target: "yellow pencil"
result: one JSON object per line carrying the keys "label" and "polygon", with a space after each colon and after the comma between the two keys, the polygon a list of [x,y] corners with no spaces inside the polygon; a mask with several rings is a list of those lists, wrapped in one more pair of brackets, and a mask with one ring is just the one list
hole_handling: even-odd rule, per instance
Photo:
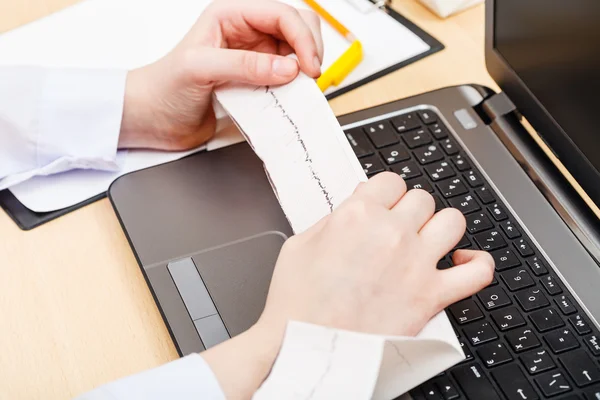
{"label": "yellow pencil", "polygon": [[314,0],[304,0],[307,5],[311,8],[337,31],[351,43],[350,47],[325,71],[317,81],[318,86],[323,92],[332,86],[337,86],[361,63],[363,55],[362,45],[350,31]]}

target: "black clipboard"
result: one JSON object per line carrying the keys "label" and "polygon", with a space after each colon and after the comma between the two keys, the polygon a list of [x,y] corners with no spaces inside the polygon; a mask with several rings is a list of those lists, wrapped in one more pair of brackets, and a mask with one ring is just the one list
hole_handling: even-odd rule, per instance
{"label": "black clipboard", "polygon": [[[379,8],[415,34],[431,47],[429,50],[378,72],[352,84],[338,90],[325,97],[329,100],[349,92],[359,87],[422,59],[428,56],[436,53],[446,48],[441,42],[431,35],[426,32],[411,21],[397,12],[390,6],[389,1],[385,1]],[[383,2],[376,0],[368,0],[376,4]]]}
{"label": "black clipboard", "polygon": [[61,216],[76,210],[103,198],[106,197],[106,193],[101,193],[82,202],[66,208],[54,211],[41,213],[32,211],[26,207],[14,196],[11,191],[7,189],[0,192],[0,206],[18,226],[21,230],[28,231],[53,220]]}
{"label": "black clipboard", "polygon": [[[106,197],[106,193],[100,194],[80,203],[64,209],[43,213],[38,213],[30,210],[21,203],[18,200],[9,190],[0,191],[0,206],[22,230],[30,230],[96,201]],[[329,100],[349,92],[361,86],[442,50],[446,47],[435,38],[420,28],[411,21],[392,9],[389,5],[386,4],[379,7],[385,12],[414,33],[430,46],[429,50],[416,56],[401,62],[367,77],[353,84],[338,90],[325,97]],[[382,1],[370,0],[372,2],[377,4]]]}

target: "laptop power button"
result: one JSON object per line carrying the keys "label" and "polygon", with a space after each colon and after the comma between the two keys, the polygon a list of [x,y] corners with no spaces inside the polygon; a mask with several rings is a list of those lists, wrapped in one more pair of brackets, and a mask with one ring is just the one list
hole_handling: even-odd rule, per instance
{"label": "laptop power button", "polygon": [[469,113],[466,109],[462,109],[455,111],[454,114],[456,118],[460,123],[463,127],[464,129],[469,130],[473,129],[477,127],[477,123],[475,120]]}

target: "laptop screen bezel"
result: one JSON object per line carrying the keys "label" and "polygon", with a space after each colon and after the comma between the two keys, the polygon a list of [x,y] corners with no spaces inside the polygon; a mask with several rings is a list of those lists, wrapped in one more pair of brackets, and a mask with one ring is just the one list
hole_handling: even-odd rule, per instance
{"label": "laptop screen bezel", "polygon": [[526,118],[539,135],[579,184],[596,205],[600,204],[600,173],[591,163],[566,132],[536,97],[496,48],[495,44],[496,2],[502,0],[486,0],[485,7],[485,57],[487,69],[490,75],[516,106],[521,114]]}

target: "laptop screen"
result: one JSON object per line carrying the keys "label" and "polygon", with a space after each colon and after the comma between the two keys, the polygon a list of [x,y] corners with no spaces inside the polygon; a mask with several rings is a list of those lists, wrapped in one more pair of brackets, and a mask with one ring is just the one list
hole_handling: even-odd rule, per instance
{"label": "laptop screen", "polygon": [[[581,151],[596,170],[600,172],[600,0],[495,0],[495,20],[494,24],[495,48],[515,72],[531,93],[561,127],[572,143]],[[552,148],[560,157],[561,149]],[[545,132],[540,132],[543,138]]]}

